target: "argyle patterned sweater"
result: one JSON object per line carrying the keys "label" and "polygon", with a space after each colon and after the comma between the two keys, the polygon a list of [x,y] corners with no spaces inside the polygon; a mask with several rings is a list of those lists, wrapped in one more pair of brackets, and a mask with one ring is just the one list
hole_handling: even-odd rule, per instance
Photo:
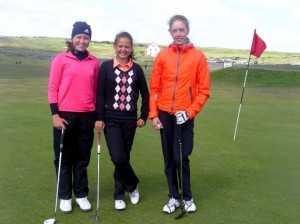
{"label": "argyle patterned sweater", "polygon": [[141,95],[141,101],[140,114],[139,118],[143,119],[146,123],[148,117],[149,109],[149,92],[147,82],[143,71],[139,64],[133,62],[133,66],[129,70],[124,72],[117,67],[113,67],[113,60],[104,61],[101,65],[98,76],[98,80],[96,100],[97,120],[105,121],[105,119],[126,120],[138,120],[138,107],[137,103],[140,95]]}

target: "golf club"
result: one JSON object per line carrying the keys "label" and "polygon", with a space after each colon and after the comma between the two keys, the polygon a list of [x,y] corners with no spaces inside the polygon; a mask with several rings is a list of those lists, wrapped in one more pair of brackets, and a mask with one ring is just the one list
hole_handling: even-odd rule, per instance
{"label": "golf club", "polygon": [[99,177],[100,165],[100,157],[101,141],[101,132],[97,132],[98,136],[97,137],[97,204],[95,213],[93,217],[94,222],[99,222],[98,209],[99,211],[99,183],[100,175]]}
{"label": "golf club", "polygon": [[59,165],[58,168],[57,179],[56,194],[55,203],[54,214],[54,218],[48,219],[44,221],[44,224],[54,224],[56,220],[56,213],[57,209],[58,195],[59,186],[60,174],[61,165],[62,155],[63,144],[64,134],[64,129],[61,129],[61,133],[60,146]]}
{"label": "golf club", "polygon": [[180,202],[181,212],[179,215],[175,217],[176,220],[179,219],[184,216],[187,212],[184,208],[183,199],[183,190],[182,169],[182,128],[180,124],[179,127],[179,140],[180,156],[180,171],[178,175],[179,182],[178,185],[180,184],[180,185],[179,189],[181,190],[180,194],[181,198]]}

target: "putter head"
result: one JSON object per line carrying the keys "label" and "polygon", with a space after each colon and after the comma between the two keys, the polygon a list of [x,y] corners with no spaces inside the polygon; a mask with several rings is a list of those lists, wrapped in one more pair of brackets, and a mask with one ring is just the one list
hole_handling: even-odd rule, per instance
{"label": "putter head", "polygon": [[181,213],[177,216],[176,215],[175,220],[177,220],[184,216],[187,212],[184,208]]}
{"label": "putter head", "polygon": [[99,216],[98,215],[94,215],[93,218],[94,223],[95,222],[99,222]]}
{"label": "putter head", "polygon": [[56,220],[53,218],[49,219],[48,219],[44,221],[44,224],[54,224]]}

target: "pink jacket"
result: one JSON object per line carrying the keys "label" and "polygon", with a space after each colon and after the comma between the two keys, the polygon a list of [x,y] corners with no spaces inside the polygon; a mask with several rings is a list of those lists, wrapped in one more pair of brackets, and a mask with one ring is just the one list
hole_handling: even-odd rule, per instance
{"label": "pink jacket", "polygon": [[66,52],[58,54],[52,61],[51,64],[49,81],[48,86],[48,100],[49,104],[54,103],[58,103],[58,111],[79,112],[84,112],[95,111],[96,95],[97,81],[98,77],[99,65],[99,60],[88,52],[88,57],[81,61],[74,56],[71,52]]}

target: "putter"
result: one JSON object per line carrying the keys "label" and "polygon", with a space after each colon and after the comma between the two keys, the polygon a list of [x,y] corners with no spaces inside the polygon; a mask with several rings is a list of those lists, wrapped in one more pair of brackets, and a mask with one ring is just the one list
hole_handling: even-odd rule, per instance
{"label": "putter", "polygon": [[180,124],[179,126],[179,140],[180,156],[180,174],[178,176],[179,181],[180,185],[179,189],[181,190],[180,194],[181,196],[180,205],[181,209],[181,213],[174,218],[177,220],[184,216],[187,212],[184,208],[183,197],[183,183],[182,176],[183,178],[182,173],[182,128]]}
{"label": "putter", "polygon": [[99,183],[100,175],[99,177],[100,163],[100,157],[101,141],[101,132],[96,133],[98,134],[97,139],[97,204],[95,213],[93,217],[94,222],[99,222],[98,209],[99,211]]}
{"label": "putter", "polygon": [[62,155],[63,144],[64,134],[64,129],[62,129],[61,132],[60,147],[59,164],[57,178],[56,194],[55,203],[54,214],[54,218],[48,219],[44,221],[44,224],[54,224],[56,221],[57,201],[58,203],[58,192],[59,188],[60,174],[61,165]]}

